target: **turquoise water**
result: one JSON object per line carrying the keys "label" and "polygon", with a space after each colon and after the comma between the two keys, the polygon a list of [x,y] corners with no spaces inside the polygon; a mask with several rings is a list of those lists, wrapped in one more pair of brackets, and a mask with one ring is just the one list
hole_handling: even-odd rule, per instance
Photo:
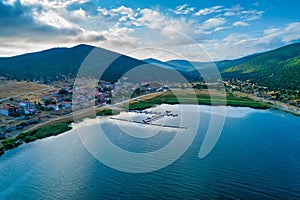
{"label": "turquoise water", "polygon": [[[178,160],[164,168],[153,172],[136,174],[121,172],[104,165],[93,157],[86,149],[75,131],[71,131],[56,137],[52,137],[21,146],[16,149],[7,152],[0,159],[0,199],[101,199],[105,198],[116,199],[151,199],[155,198],[164,199],[205,199],[209,198],[220,199],[300,199],[300,118],[295,116],[277,111],[264,111],[245,108],[230,108],[221,136],[212,151],[204,159],[199,159],[198,155],[210,117],[207,107],[202,106],[203,110],[197,135],[188,149]],[[102,128],[112,133],[109,137],[111,141],[129,151],[143,152],[157,150],[173,139],[172,133],[153,138],[147,142],[140,140],[132,140],[117,130],[113,123],[105,123]]]}

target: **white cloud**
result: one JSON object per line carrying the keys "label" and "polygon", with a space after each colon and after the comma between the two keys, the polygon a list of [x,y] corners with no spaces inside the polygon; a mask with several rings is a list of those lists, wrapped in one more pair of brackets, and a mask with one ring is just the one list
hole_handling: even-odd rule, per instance
{"label": "white cloud", "polygon": [[165,15],[161,13],[157,10],[154,10],[146,8],[147,9],[141,9],[139,13],[139,17],[136,17],[135,21],[132,22],[134,25],[139,26],[156,29],[163,29],[161,30],[168,29],[175,30],[182,33],[190,33],[190,31],[193,31],[192,19],[188,22],[183,18],[172,18]]}
{"label": "white cloud", "polygon": [[177,6],[175,11],[174,12],[175,14],[179,14],[184,15],[188,14],[192,12],[197,8],[193,7],[189,7],[189,6],[188,4],[185,4]]}
{"label": "white cloud", "polygon": [[81,19],[82,20],[86,18],[87,16],[86,12],[81,8],[80,9],[72,11],[71,16],[77,19]]}
{"label": "white cloud", "polygon": [[195,13],[196,16],[209,15],[207,14],[217,13],[223,11],[220,9],[224,6],[212,6],[214,7],[206,8],[202,9]]}
{"label": "white cloud", "polygon": [[237,14],[231,11],[228,11],[224,13],[224,16],[235,16]]}
{"label": "white cloud", "polygon": [[253,20],[260,19],[262,16],[264,12],[263,11],[251,10],[245,10],[241,12],[242,16],[242,18],[243,18],[247,21],[251,21]]}
{"label": "white cloud", "polygon": [[134,13],[133,9],[128,7],[122,6],[119,7],[114,9],[109,10],[113,13],[117,13],[123,15],[134,15]]}
{"label": "white cloud", "polygon": [[227,21],[223,18],[211,18],[207,20],[202,24],[202,29],[207,30],[209,29],[218,27],[223,25],[226,24]]}
{"label": "white cloud", "polygon": [[10,6],[14,5],[17,0],[3,0],[3,3],[6,5],[10,5]]}
{"label": "white cloud", "polygon": [[300,22],[289,23],[285,28],[279,29],[281,28],[270,28],[265,30],[264,33],[264,37],[261,38],[261,40],[267,43],[270,43],[275,40],[280,41],[283,43],[286,43],[291,42],[294,40],[299,40],[300,38]]}
{"label": "white cloud", "polygon": [[[246,22],[262,17],[264,11],[252,10],[247,10],[238,5],[228,8],[217,6],[202,9],[192,15],[186,15],[195,11],[195,8],[191,7],[187,4],[176,7],[176,10],[170,10],[162,11],[157,8],[141,8],[135,9],[124,6],[120,6],[112,9],[95,6],[89,8],[85,1],[79,0],[62,0],[58,1],[48,0],[39,1],[33,0],[20,0],[21,3],[31,9],[25,16],[33,16],[32,20],[34,25],[38,24],[45,33],[37,32],[33,27],[30,32],[20,31],[20,27],[14,28],[20,32],[10,36],[0,37],[0,43],[7,46],[0,48],[0,54],[5,54],[9,55],[58,46],[73,46],[79,43],[85,43],[106,48],[110,50],[126,54],[131,49],[147,47],[157,47],[170,52],[175,52],[187,59],[196,60],[209,60],[208,56],[204,53],[198,51],[200,43],[204,50],[207,50],[213,59],[227,59],[239,57],[249,54],[274,48],[299,39],[300,26],[300,22],[292,23],[283,28],[271,27],[263,31],[256,31],[257,36],[253,36],[252,33],[243,34],[239,33],[232,33],[227,35],[223,35],[219,32],[214,34],[210,33],[238,26],[241,31],[243,26],[251,26]],[[165,60],[176,59],[176,56],[161,52],[152,51],[151,56]],[[137,58],[143,58],[149,55],[144,53],[137,53]],[[198,43],[190,39],[189,36],[197,39]],[[15,1],[12,0],[6,0],[10,5]],[[72,7],[73,2],[77,5]],[[11,48],[13,51],[6,50]]]}
{"label": "white cloud", "polygon": [[233,26],[249,26],[249,24],[245,22],[241,21],[237,21],[233,23]]}
{"label": "white cloud", "polygon": [[100,14],[106,16],[110,15],[110,12],[105,8],[98,7],[97,10]]}
{"label": "white cloud", "polygon": [[[285,28],[276,28],[272,27],[263,31],[262,35],[258,36],[254,36],[249,34],[245,34],[233,33],[222,39],[217,40],[213,40],[209,42],[205,42],[203,45],[208,52],[214,60],[227,59],[231,59],[263,51],[265,51],[280,47],[289,43],[300,39],[300,22],[289,23]],[[222,51],[218,50],[222,49]]]}
{"label": "white cloud", "polygon": [[231,8],[225,8],[222,10],[226,12],[223,13],[223,16],[227,17],[231,17],[236,16],[240,18],[245,20],[246,21],[250,21],[260,19],[264,13],[264,11],[255,10],[253,9],[247,10],[239,5],[236,5]]}
{"label": "white cloud", "polygon": [[46,24],[46,25],[54,27],[58,29],[67,28],[67,29],[71,29],[75,28],[75,25],[74,25],[58,14],[58,13],[51,10],[47,11],[44,11],[40,13],[36,11],[33,13],[34,17],[34,19],[38,22],[42,24]]}

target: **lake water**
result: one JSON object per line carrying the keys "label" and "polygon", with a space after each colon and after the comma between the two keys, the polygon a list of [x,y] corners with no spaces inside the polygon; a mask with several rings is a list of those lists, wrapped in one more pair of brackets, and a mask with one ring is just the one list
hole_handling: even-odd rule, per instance
{"label": "lake water", "polygon": [[[89,126],[93,126],[92,120],[87,120],[75,126],[76,130],[85,127],[80,132],[73,130],[58,136],[44,139],[28,144],[22,145],[16,149],[5,152],[4,156],[0,157],[0,199],[146,199],[205,199],[209,198],[218,199],[300,199],[300,117],[278,111],[268,110],[256,110],[248,108],[236,108],[228,107],[225,123],[221,134],[209,154],[203,158],[199,159],[199,152],[207,132],[211,117],[209,106],[185,106],[182,110],[193,110],[200,109],[201,115],[198,128],[194,136],[189,138],[191,142],[182,140],[177,144],[178,148],[166,153],[163,157],[150,157],[156,165],[149,164],[147,159],[138,162],[134,159],[126,158],[116,154],[108,149],[103,149],[102,140],[90,139],[92,135],[86,134],[88,139],[82,138],[84,135],[83,130],[89,130]],[[110,141],[124,151],[136,154],[150,154],[172,143],[175,138],[177,129],[147,126],[128,122],[117,122],[108,118],[99,118],[97,126],[101,126]],[[146,114],[124,113],[119,116],[137,120],[146,116]],[[191,114],[189,118],[185,117],[185,122],[180,125],[189,127],[189,122],[198,122]],[[173,109],[176,114],[177,105],[171,106],[163,105],[156,108],[158,110]],[[159,119],[167,123],[176,124],[180,118],[175,117],[171,119]],[[179,148],[182,154],[176,161],[173,154]],[[140,173],[148,167],[149,173]],[[170,158],[170,162],[163,167],[164,161],[168,161]],[[153,166],[161,169],[151,170]],[[102,148],[100,155],[96,152]]]}

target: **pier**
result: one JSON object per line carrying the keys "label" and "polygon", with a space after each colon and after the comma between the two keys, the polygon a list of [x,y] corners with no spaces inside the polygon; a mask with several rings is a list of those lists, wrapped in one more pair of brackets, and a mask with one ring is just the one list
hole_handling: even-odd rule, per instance
{"label": "pier", "polygon": [[118,118],[112,117],[110,117],[110,119],[122,121],[134,123],[149,125],[164,127],[170,128],[183,129],[187,129],[187,127],[185,127],[174,125],[157,124],[155,123],[147,123],[140,121],[130,120]]}

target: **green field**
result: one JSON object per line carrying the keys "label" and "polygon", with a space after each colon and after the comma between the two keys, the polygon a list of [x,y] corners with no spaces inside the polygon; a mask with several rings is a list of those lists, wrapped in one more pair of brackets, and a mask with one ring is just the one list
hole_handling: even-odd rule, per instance
{"label": "green field", "polygon": [[100,110],[96,112],[96,116],[107,116],[116,115],[120,113],[119,111],[110,109],[102,109],[104,110]]}
{"label": "green field", "polygon": [[[166,104],[191,104],[208,105],[212,105],[211,101],[211,97],[207,94],[205,94],[197,93],[196,96],[191,94],[187,92],[187,93],[182,92],[182,93],[176,96],[170,91],[163,94],[147,100],[139,102],[131,102],[129,105],[129,110],[141,110],[165,103]],[[248,107],[260,109],[266,109],[271,107],[271,104],[264,103],[262,102],[258,102],[246,97],[238,97],[231,94],[227,94],[226,100],[218,96],[214,97],[213,105],[222,105],[233,106]]]}

